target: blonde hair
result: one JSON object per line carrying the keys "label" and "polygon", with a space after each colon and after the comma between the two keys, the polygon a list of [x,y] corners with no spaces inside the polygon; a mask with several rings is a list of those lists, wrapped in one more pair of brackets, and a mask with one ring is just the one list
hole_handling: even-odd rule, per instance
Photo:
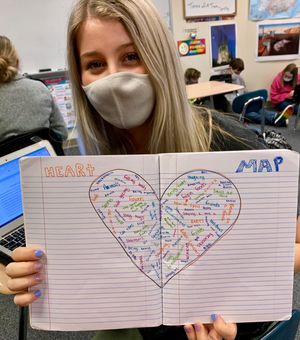
{"label": "blonde hair", "polygon": [[74,8],[70,17],[68,29],[68,57],[70,77],[72,85],[74,104],[84,144],[88,153],[116,154],[134,152],[128,133],[118,129],[103,120],[90,104],[81,86],[80,65],[79,55],[76,41],[78,32],[83,22],[90,18],[102,18],[119,20],[130,34],[138,54],[146,66],[156,93],[156,102],[152,117],[152,128],[147,149],[148,153],[209,151],[212,137],[212,120],[210,112],[206,110],[200,114],[194,115],[192,108],[189,103],[187,98],[183,72],[173,38],[152,3],[147,0],[80,0]]}
{"label": "blonde hair", "polygon": [[0,36],[0,83],[9,82],[14,79],[16,75],[18,72],[18,67],[19,63],[17,54],[15,49],[11,42],[8,38],[4,36]]}

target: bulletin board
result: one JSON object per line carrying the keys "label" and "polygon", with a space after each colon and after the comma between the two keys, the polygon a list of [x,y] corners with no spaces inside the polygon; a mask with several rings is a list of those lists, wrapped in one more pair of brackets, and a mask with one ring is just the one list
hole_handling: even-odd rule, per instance
{"label": "bulletin board", "polygon": [[[236,12],[236,0],[212,0],[208,1],[198,0],[184,0],[184,8],[185,18],[207,17],[208,16],[221,16],[234,15]],[[246,0],[241,0],[244,1]]]}

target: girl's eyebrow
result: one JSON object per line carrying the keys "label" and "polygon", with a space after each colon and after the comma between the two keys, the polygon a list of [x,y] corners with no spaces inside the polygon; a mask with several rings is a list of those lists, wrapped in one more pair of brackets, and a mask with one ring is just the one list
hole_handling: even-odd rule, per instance
{"label": "girl's eyebrow", "polygon": [[[80,55],[80,58],[95,57],[102,53],[97,52],[99,51],[93,50],[95,51],[89,51]],[[128,42],[128,43],[123,44],[117,47],[116,51],[119,51],[129,47],[134,47],[134,44],[132,42]]]}

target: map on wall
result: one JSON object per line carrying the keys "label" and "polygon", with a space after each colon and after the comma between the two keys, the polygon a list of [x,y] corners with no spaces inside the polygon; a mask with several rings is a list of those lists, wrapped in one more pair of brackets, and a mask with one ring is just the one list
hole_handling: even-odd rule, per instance
{"label": "map on wall", "polygon": [[279,19],[284,18],[300,17],[300,0],[284,0],[286,1],[278,0],[249,0],[249,19],[254,21],[259,20]]}

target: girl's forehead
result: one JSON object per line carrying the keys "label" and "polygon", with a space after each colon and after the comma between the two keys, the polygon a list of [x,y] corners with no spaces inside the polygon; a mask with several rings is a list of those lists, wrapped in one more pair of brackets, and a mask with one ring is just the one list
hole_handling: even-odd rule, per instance
{"label": "girl's forehead", "polygon": [[78,32],[77,37],[77,45],[80,53],[89,51],[94,49],[103,48],[107,49],[112,46],[124,44],[133,41],[129,35],[120,21],[116,19],[100,18],[102,19],[94,18],[90,18],[83,22]]}

